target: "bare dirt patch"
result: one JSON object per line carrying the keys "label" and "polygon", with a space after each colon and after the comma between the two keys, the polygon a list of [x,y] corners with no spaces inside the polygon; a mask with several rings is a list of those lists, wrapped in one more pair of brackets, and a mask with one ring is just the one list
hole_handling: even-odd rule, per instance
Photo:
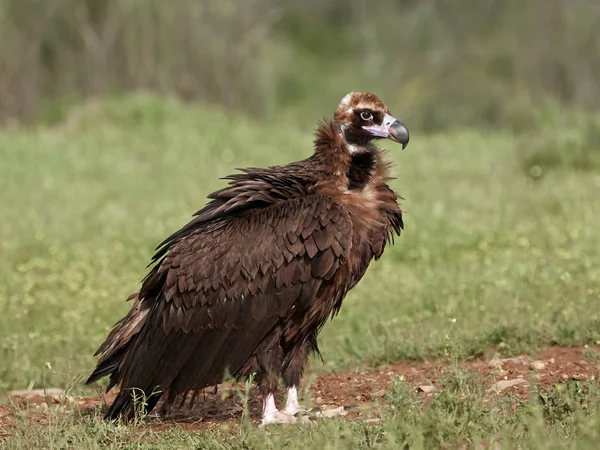
{"label": "bare dirt patch", "polygon": [[[348,371],[330,375],[319,375],[308,388],[312,399],[307,404],[325,408],[329,406],[352,406],[349,418],[365,420],[376,423],[385,407],[385,396],[389,391],[390,383],[398,377],[426,398],[445,388],[439,378],[453,370],[448,361],[432,360],[421,362],[406,362],[355,371]],[[488,392],[490,397],[510,393],[524,400],[534,385],[538,390],[549,390],[557,383],[573,380],[593,380],[599,377],[599,363],[593,357],[596,352],[586,346],[578,348],[552,347],[532,357],[526,355],[502,359],[490,357],[458,362],[458,367],[477,373],[489,386]],[[192,395],[178,400],[170,411],[152,415],[149,419],[150,426],[158,431],[168,429],[176,423],[185,430],[200,430],[218,427],[238,427],[243,410],[242,399],[231,386],[221,386],[217,391],[209,389],[197,394],[192,406]],[[0,436],[9,434],[15,421],[13,404],[19,405],[26,404],[39,406],[29,409],[28,420],[34,423],[44,423],[44,412],[53,406],[61,405],[66,408],[73,408],[83,413],[90,412],[114,400],[115,393],[95,397],[67,398],[61,390],[15,391],[9,394],[11,402],[0,403]],[[248,405],[254,423],[260,418],[261,399],[251,394]],[[279,404],[285,399],[280,395]]]}

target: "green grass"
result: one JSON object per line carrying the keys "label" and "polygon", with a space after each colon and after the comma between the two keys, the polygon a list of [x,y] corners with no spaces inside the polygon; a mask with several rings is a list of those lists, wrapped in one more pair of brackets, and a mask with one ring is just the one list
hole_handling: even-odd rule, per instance
{"label": "green grass", "polygon": [[[0,132],[0,374],[0,391],[36,386],[72,386],[77,393],[91,393],[80,382],[94,366],[92,355],[114,322],[129,308],[124,299],[137,288],[155,246],[205,204],[205,195],[224,185],[219,178],[239,167],[281,164],[309,155],[312,137],[287,123],[257,124],[210,109],[195,109],[150,97],[138,96],[85,107],[54,128]],[[319,339],[326,365],[315,364],[312,370],[331,370],[403,360],[443,356],[450,350],[455,358],[474,357],[493,345],[506,354],[535,351],[551,344],[572,345],[600,340],[600,173],[570,164],[549,166],[542,177],[533,178],[522,167],[527,141],[510,135],[460,131],[432,136],[415,135],[405,152],[390,143],[390,158],[395,161],[393,188],[404,197],[406,231],[377,263],[373,264],[363,281],[347,298],[339,316],[325,327]],[[506,432],[526,447],[556,437],[587,442],[599,425],[595,406],[572,412],[557,424],[546,419],[537,400],[515,416],[480,404],[481,392],[468,389],[473,417],[456,416],[464,393],[459,386],[443,405],[437,403],[422,407],[401,387],[391,393],[397,408],[381,425],[334,423],[262,433],[246,431],[189,434],[177,429],[158,437],[141,424],[139,430],[109,427],[94,416],[82,418],[56,413],[48,426],[21,428],[8,447],[56,447],[101,448],[144,441],[150,434],[154,444],[181,448],[289,446],[294,447],[376,446],[396,448],[394,442],[429,448],[470,438],[486,440]],[[589,405],[600,405],[600,394],[592,389],[585,395]],[[539,145],[534,134],[528,138],[539,154]],[[464,417],[452,425],[447,417]]]}
{"label": "green grass", "polygon": [[322,449],[355,448],[403,449],[414,448],[490,448],[596,449],[600,433],[600,389],[596,382],[570,381],[558,384],[549,392],[540,394],[533,392],[528,403],[517,402],[509,396],[484,397],[487,384],[476,375],[455,367],[439,379],[446,387],[426,403],[403,381],[397,378],[386,398],[389,408],[379,423],[353,422],[332,419],[313,423],[309,426],[287,426],[258,430],[246,421],[232,428],[225,426],[202,432],[187,432],[179,424],[163,432],[155,432],[147,423],[137,422],[128,426],[115,426],[102,421],[100,411],[81,413],[54,407],[42,412],[36,411],[43,424],[31,427],[25,418],[27,409],[15,408],[16,432],[6,443],[6,449],[57,448],[93,449],[98,448],[191,449],[274,449],[285,448],[294,449],[317,448]]}

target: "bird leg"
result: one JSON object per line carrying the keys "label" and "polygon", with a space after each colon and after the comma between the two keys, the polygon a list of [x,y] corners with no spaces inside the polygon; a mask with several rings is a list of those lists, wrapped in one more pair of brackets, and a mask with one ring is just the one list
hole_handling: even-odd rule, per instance
{"label": "bird leg", "polygon": [[285,407],[284,412],[289,415],[296,415],[299,413],[306,414],[308,413],[307,409],[303,407],[299,404],[297,390],[296,386],[292,386],[288,389],[288,393]]}
{"label": "bird leg", "polygon": [[297,417],[302,416],[304,421],[320,418],[327,418],[347,415],[350,407],[343,406],[324,409],[318,408],[313,408],[309,410],[299,404],[297,390],[296,386],[288,387],[288,395],[284,412],[289,415],[293,415]]}
{"label": "bird leg", "polygon": [[263,413],[261,421],[260,420],[259,425],[260,429],[266,425],[280,423],[297,423],[297,418],[295,415],[284,412],[280,412],[276,407],[273,393],[269,393],[263,400]]}
{"label": "bird leg", "polygon": [[293,386],[288,389],[288,394],[285,409],[280,412],[276,407],[274,397],[272,393],[268,394],[263,401],[263,414],[262,419],[259,424],[261,428],[266,425],[278,423],[290,423],[309,422],[312,420],[322,418],[328,418],[347,415],[350,408],[344,406],[325,409],[315,408],[309,410],[299,404],[298,397],[297,388]]}

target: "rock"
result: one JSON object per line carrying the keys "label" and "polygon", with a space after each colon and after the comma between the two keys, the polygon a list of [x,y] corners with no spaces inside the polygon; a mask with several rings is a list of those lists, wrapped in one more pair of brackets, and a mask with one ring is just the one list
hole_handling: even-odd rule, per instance
{"label": "rock", "polygon": [[13,397],[27,398],[31,398],[35,396],[42,396],[46,395],[51,396],[57,396],[63,394],[65,390],[58,388],[49,388],[45,389],[34,389],[18,390],[10,391],[9,395]]}
{"label": "rock", "polygon": [[488,366],[491,367],[502,367],[502,360],[499,358],[493,358],[488,362]]}
{"label": "rock", "polygon": [[363,398],[361,395],[357,395],[355,398],[355,400],[360,402],[361,400],[362,402]]}
{"label": "rock", "polygon": [[488,363],[488,366],[493,367],[501,367],[505,364],[511,363],[527,365],[529,362],[529,358],[525,355],[514,357],[501,359],[496,357],[491,359]]}
{"label": "rock", "polygon": [[521,378],[517,378],[519,379],[506,380],[502,380],[497,382],[488,389],[488,392],[494,392],[498,393],[510,387],[526,383],[526,380],[525,380]]}
{"label": "rock", "polygon": [[64,389],[58,388],[49,388],[45,389],[37,389],[17,390],[9,392],[9,396],[13,398],[29,400],[48,399],[56,403],[60,403],[66,401],[73,401],[72,397],[66,395]]}
{"label": "rock", "polygon": [[380,418],[373,418],[369,419],[366,419],[364,422],[368,424],[378,424],[382,421],[381,420]]}
{"label": "rock", "polygon": [[529,366],[530,368],[530,369],[538,371],[540,370],[544,370],[545,368],[545,364],[543,361],[535,360],[536,361],[532,361]]}
{"label": "rock", "polygon": [[346,416],[351,408],[343,406],[339,407],[332,407],[328,408],[324,406],[318,410],[320,411],[315,412],[315,416],[322,418],[327,418],[339,416]]}
{"label": "rock", "polygon": [[316,404],[322,404],[324,401],[322,397],[320,396],[316,398],[315,401]]}
{"label": "rock", "polygon": [[418,386],[417,390],[424,393],[429,393],[433,392],[437,390],[434,385],[421,385],[423,386]]}
{"label": "rock", "polygon": [[387,393],[388,392],[384,389],[377,391],[372,393],[371,396],[374,397],[384,397]]}

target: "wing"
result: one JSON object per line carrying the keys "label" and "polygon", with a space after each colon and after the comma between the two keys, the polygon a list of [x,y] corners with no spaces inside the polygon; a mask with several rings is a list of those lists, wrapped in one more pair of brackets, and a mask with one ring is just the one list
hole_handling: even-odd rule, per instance
{"label": "wing", "polygon": [[178,393],[207,386],[220,381],[226,369],[236,374],[279,320],[295,305],[300,307],[320,295],[322,284],[333,283],[333,278],[344,265],[350,249],[352,226],[348,212],[334,200],[325,196],[312,195],[280,202],[264,208],[246,211],[240,215],[212,223],[203,229],[183,237],[174,243],[143,284],[140,294],[149,309],[143,325],[111,377],[111,384],[121,381],[121,392],[107,415],[113,419],[125,411],[130,415],[131,401],[127,388],[138,388],[148,395],[157,387],[163,392]]}
{"label": "wing", "polygon": [[372,238],[372,249],[375,260],[379,259],[382,255],[386,245],[389,242],[393,243],[394,235],[400,236],[401,232],[404,228],[402,212],[397,200],[401,199],[387,184],[383,184],[380,188],[379,192],[380,198],[382,202],[380,206],[386,222],[384,229],[374,231]]}

